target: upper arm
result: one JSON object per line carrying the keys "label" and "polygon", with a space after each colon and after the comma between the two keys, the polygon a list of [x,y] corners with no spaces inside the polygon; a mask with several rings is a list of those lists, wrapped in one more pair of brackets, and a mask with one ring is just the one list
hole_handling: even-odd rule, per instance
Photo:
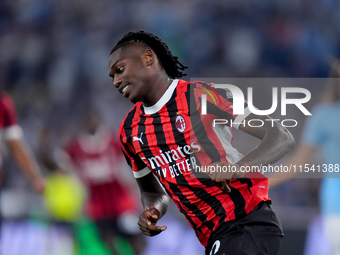
{"label": "upper arm", "polygon": [[[246,133],[255,137],[261,140],[268,139],[272,142],[277,141],[281,141],[279,142],[285,141],[290,144],[294,146],[294,139],[290,132],[284,127],[272,119],[268,116],[261,116],[253,114],[251,114],[245,118],[245,123],[247,123],[247,125],[241,125],[240,124],[239,129]],[[256,125],[252,126],[248,125],[249,121],[255,119],[259,120],[256,124]]]}
{"label": "upper arm", "polygon": [[262,165],[267,164],[271,164],[279,160],[285,155],[294,147],[295,143],[294,139],[290,132],[284,127],[278,123],[273,121],[264,121],[270,117],[266,116],[258,116],[251,114],[246,119],[246,123],[249,123],[248,120],[253,119],[259,119],[263,121],[263,125],[259,125],[259,127],[253,127],[240,125],[240,129],[245,132],[261,140],[260,144],[249,153],[243,158],[241,160],[243,164],[247,164],[254,165],[258,164]]}
{"label": "upper arm", "polygon": [[158,181],[152,173],[150,171],[150,173],[145,175],[145,176],[138,178],[136,178],[137,183],[142,194],[144,192],[150,193],[163,194],[165,194],[164,190],[163,189]]}
{"label": "upper arm", "polygon": [[[265,120],[267,117],[263,116],[257,116],[253,114],[251,114],[244,119],[244,123],[246,123],[246,125],[239,125],[239,129],[246,133],[255,137],[262,140],[265,134],[268,129],[268,122],[267,124]],[[249,121],[253,119],[259,119],[263,122],[260,123],[264,125],[258,125],[258,123],[255,124],[258,126],[252,126],[248,125]]]}

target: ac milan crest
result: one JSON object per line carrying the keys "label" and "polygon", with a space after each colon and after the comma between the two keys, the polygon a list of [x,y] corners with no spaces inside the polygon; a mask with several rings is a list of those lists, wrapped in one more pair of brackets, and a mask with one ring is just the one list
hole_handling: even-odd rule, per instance
{"label": "ac milan crest", "polygon": [[175,123],[177,130],[182,133],[183,132],[184,132],[186,127],[186,123],[184,117],[180,115],[177,115]]}

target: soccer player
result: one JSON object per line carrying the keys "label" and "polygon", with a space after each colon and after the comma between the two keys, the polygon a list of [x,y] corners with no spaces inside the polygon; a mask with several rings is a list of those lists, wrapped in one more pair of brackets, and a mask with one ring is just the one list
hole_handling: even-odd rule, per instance
{"label": "soccer player", "polygon": [[[332,250],[331,254],[335,255],[340,254],[340,199],[338,195],[340,192],[339,168],[340,162],[339,158],[340,152],[340,137],[339,133],[340,117],[340,64],[337,59],[332,65],[331,71],[329,76],[330,80],[321,102],[314,107],[312,112],[312,116],[307,118],[302,135],[301,143],[297,147],[297,151],[282,164],[289,165],[303,166],[308,163],[311,163],[316,156],[321,154],[323,160],[322,169],[323,175],[319,192],[322,224],[324,228]],[[319,224],[316,228],[311,228],[312,233],[311,236],[315,236],[318,240],[307,240],[306,250],[306,254],[324,254],[322,245],[327,245],[323,242],[320,246],[319,240],[323,240]],[[277,186],[295,177],[299,173],[292,173],[284,175],[283,178],[271,178],[269,183],[271,187]],[[309,167],[313,167],[312,163]]]}
{"label": "soccer player", "polygon": [[86,214],[96,224],[101,240],[113,254],[119,254],[118,240],[126,240],[130,243],[119,249],[127,249],[134,253],[139,255],[143,247],[143,240],[137,227],[127,224],[129,220],[137,218],[138,205],[133,192],[128,189],[132,186],[130,181],[133,177],[121,171],[121,167],[124,159],[121,154],[119,143],[116,137],[116,134],[103,124],[98,113],[94,111],[85,112],[82,124],[82,131],[68,141],[64,148],[65,155],[64,160],[64,168],[68,169],[72,168],[80,178],[87,190]]}
{"label": "soccer player", "polygon": [[[0,131],[3,139],[12,157],[18,166],[21,171],[28,177],[36,192],[43,193],[45,188],[45,181],[41,174],[40,170],[35,158],[29,149],[26,145],[21,127],[19,125],[17,120],[17,116],[15,107],[10,95],[4,92],[0,92]],[[0,211],[0,229],[2,219]],[[0,193],[2,184],[1,181],[1,176],[0,179]],[[0,158],[0,168],[1,166],[1,156]],[[1,174],[1,168],[0,171]],[[0,235],[1,238],[1,232]]]}
{"label": "soccer player", "polygon": [[[37,163],[35,158],[29,149],[26,145],[21,127],[18,125],[16,110],[13,102],[10,96],[6,92],[1,92],[0,97],[0,129],[4,140],[14,160],[17,164],[22,172],[26,174],[37,192],[42,193],[45,187],[45,182],[41,174]],[[1,185],[1,178],[0,180],[0,187]]]}
{"label": "soccer player", "polygon": [[[145,210],[141,213],[138,223],[141,231],[146,235],[153,236],[165,231],[168,226],[158,226],[157,221],[166,213],[170,197],[191,225],[201,243],[206,249],[206,254],[277,254],[283,235],[279,220],[271,208],[268,196],[268,179],[259,172],[241,173],[241,166],[257,166],[274,163],[286,154],[294,145],[294,140],[289,132],[275,121],[273,127],[267,122],[261,127],[252,127],[238,123],[254,118],[264,120],[270,117],[250,114],[242,116],[233,114],[233,98],[229,90],[217,89],[203,82],[189,82],[177,79],[183,76],[186,68],[170,51],[167,45],[158,37],[150,33],[141,31],[127,33],[112,49],[109,60],[109,74],[113,79],[113,84],[123,95],[135,104],[122,122],[119,129],[121,146],[126,159],[133,171],[141,192],[141,197]],[[233,121],[235,127],[261,140],[260,144],[246,155],[241,155],[231,144],[232,136],[229,124]],[[207,96],[208,114],[201,116],[201,99],[206,90],[219,93],[219,104],[214,104],[212,97]],[[199,172],[202,166],[212,166],[216,169],[232,167],[238,171],[213,171],[208,175]],[[228,119],[228,124],[214,128],[211,121],[215,118]]]}

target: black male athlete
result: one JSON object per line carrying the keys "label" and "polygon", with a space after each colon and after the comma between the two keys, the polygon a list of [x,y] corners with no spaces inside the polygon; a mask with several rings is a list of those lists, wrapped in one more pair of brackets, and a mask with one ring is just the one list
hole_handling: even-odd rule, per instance
{"label": "black male athlete", "polygon": [[[241,116],[234,115],[232,109],[232,95],[225,90],[220,93],[219,104],[207,98],[208,104],[208,114],[201,117],[201,97],[207,90],[216,91],[210,86],[202,82],[188,82],[176,79],[186,75],[182,72],[187,68],[169,50],[168,46],[155,35],[143,31],[127,33],[112,49],[109,62],[110,75],[113,79],[114,86],[127,98],[135,104],[121,124],[119,129],[121,145],[128,164],[132,169],[140,189],[142,201],[145,209],[140,216],[138,224],[143,233],[150,236],[156,235],[165,230],[167,226],[156,226],[157,221],[166,213],[170,197],[190,223],[202,245],[206,247],[206,254],[262,254],[277,254],[283,234],[278,218],[271,209],[268,194],[268,179],[259,172],[242,173],[239,168],[246,166],[271,164],[285,155],[294,146],[294,140],[289,132],[275,121],[273,127],[269,124],[256,128],[245,125],[239,125],[239,129],[261,140],[260,145],[244,156],[231,146],[232,135],[229,123],[214,129],[210,122],[214,118],[221,118],[240,123],[244,120],[255,118],[267,119],[269,116],[256,116],[252,114]],[[238,171],[212,171],[208,176],[199,172],[200,166],[233,167]],[[190,110],[190,104],[195,111]]]}

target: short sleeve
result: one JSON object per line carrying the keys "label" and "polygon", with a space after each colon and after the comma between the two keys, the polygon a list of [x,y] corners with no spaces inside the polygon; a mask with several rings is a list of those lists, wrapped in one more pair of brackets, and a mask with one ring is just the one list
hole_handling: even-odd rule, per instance
{"label": "short sleeve", "polygon": [[9,140],[18,139],[22,137],[23,133],[21,128],[18,123],[16,110],[13,102],[11,98],[8,94],[4,93],[1,97],[0,104],[0,123],[3,130],[3,136],[5,140]]}
{"label": "short sleeve", "polygon": [[195,100],[197,104],[197,110],[201,113],[202,104],[201,106],[202,100],[203,95],[206,99],[206,108],[208,114],[214,114],[215,118],[228,121],[228,125],[232,125],[232,127],[238,129],[240,125],[244,120],[250,113],[247,102],[244,100],[244,114],[240,115],[234,113],[233,101],[234,101],[233,95],[231,91],[227,89],[219,88],[214,89],[214,84],[210,84],[199,82],[195,90]]}

